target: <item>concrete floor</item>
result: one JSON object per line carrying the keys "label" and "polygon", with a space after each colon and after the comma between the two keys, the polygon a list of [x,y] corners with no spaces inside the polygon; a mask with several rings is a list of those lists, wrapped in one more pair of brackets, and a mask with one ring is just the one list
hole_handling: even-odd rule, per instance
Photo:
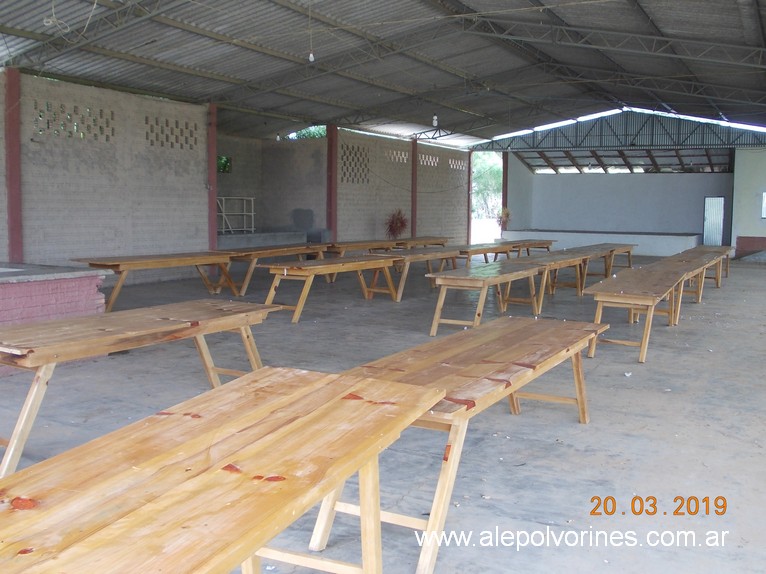
{"label": "concrete floor", "polygon": [[[766,364],[766,265],[734,262],[721,290],[707,285],[702,305],[685,301],[679,326],[670,329],[659,318],[652,333],[647,363],[637,363],[638,349],[600,344],[595,358],[584,360],[591,424],[579,425],[574,407],[526,401],[521,416],[510,415],[505,404],[498,404],[472,421],[447,520],[446,531],[473,536],[467,545],[451,544],[440,549],[436,573],[561,572],[763,572],[766,564],[766,460],[764,456],[764,368]],[[174,404],[209,388],[192,342],[185,341],[58,366],[21,464],[26,466]],[[316,281],[299,325],[290,324],[290,312],[273,314],[253,331],[265,364],[336,372],[429,340],[428,332],[437,296],[418,273],[412,272],[401,304],[379,296],[363,301],[354,275],[342,275],[334,285]],[[410,428],[381,458],[383,507],[416,514],[427,512],[446,434]],[[116,306],[122,309],[207,296],[199,279],[126,286]],[[384,572],[412,573],[419,552],[414,532],[384,524]],[[0,378],[0,436],[9,436],[32,376],[21,372]],[[562,288],[544,303],[544,317],[592,321],[595,305],[590,297],[578,299],[572,289]],[[339,517],[326,554],[339,559],[358,559],[358,530],[350,517]],[[239,369],[247,366],[237,335],[224,334],[208,338],[217,364]],[[279,545],[305,550],[315,515],[313,511],[277,539]],[[534,382],[535,387],[571,393],[572,375],[568,362]],[[673,517],[676,497],[710,497],[710,513]],[[606,310],[612,336],[639,337],[642,325],[627,325],[625,311]],[[471,314],[473,295],[454,293],[447,303],[450,314]],[[257,275],[245,300],[263,302],[268,284],[268,275]],[[597,498],[615,497],[615,515],[592,516]],[[634,516],[630,509],[651,497],[656,497],[657,514]],[[264,570],[277,573],[306,571],[264,561]],[[726,514],[715,515],[715,497],[726,497]],[[281,291],[285,300],[298,290],[289,281]],[[493,300],[489,300],[485,321],[497,315]],[[528,316],[528,307],[512,306],[511,313]],[[458,327],[440,326],[439,337],[455,331]],[[511,533],[527,546],[508,545]]]}

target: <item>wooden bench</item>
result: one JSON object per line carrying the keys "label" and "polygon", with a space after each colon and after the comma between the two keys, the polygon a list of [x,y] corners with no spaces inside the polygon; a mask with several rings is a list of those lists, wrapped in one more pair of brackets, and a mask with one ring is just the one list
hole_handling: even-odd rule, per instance
{"label": "wooden bench", "polygon": [[[306,370],[264,368],[0,480],[0,571],[4,574],[39,572],[168,572],[230,572],[241,564],[244,574],[260,571],[259,556],[330,571],[382,573],[378,454],[396,440],[404,429],[442,397],[445,391],[348,375],[330,375]],[[360,484],[362,567],[283,549],[269,549],[267,543],[356,472]]]}
{"label": "wooden bench", "polygon": [[[489,288],[495,287],[499,312],[505,312],[507,303],[511,301],[510,293],[511,285],[514,280],[527,278],[529,282],[530,294],[528,301],[532,306],[532,313],[538,314],[538,301],[535,288],[534,277],[545,271],[545,267],[526,258],[504,260],[452,270],[426,274],[440,288],[430,332],[430,336],[436,336],[439,324],[449,324],[475,327],[480,324]],[[451,289],[480,291],[472,320],[448,318],[442,316],[447,293]],[[506,284],[505,293],[501,289],[502,284]],[[544,281],[540,284],[544,289]]]}
{"label": "wooden bench", "polygon": [[[318,275],[331,276],[345,272],[356,272],[365,299],[372,299],[375,293],[388,293],[395,302],[398,293],[394,285],[389,268],[395,263],[397,257],[378,255],[358,255],[300,262],[285,262],[268,264],[269,271],[274,275],[273,281],[266,299],[266,304],[271,304],[274,300],[281,281],[286,280],[303,281],[303,286],[296,305],[283,305],[283,308],[294,310],[292,322],[296,324],[299,320],[314,278]],[[386,280],[386,288],[376,286],[377,278],[381,272]],[[373,270],[373,278],[368,286],[362,271]]]}
{"label": "wooden bench", "polygon": [[317,259],[324,259],[324,253],[329,245],[328,243],[311,243],[307,244],[292,244],[252,247],[236,248],[227,251],[231,254],[230,261],[248,262],[248,267],[243,282],[239,285],[238,294],[243,297],[248,289],[254,272],[258,265],[259,260],[266,258],[271,258],[295,256],[300,261],[305,260],[307,256],[313,256]]}
{"label": "wooden bench", "polygon": [[[91,268],[108,269],[117,274],[117,281],[108,298],[105,311],[111,312],[116,300],[127,277],[129,271],[194,266],[210,294],[218,294],[225,283],[236,297],[239,293],[229,273],[230,253],[223,251],[203,251],[197,252],[98,258],[80,258],[71,260],[88,264]],[[222,277],[216,282],[211,280],[204,268],[204,266],[216,266]]]}
{"label": "wooden bench", "polygon": [[[578,322],[512,317],[502,317],[473,329],[449,335],[349,370],[347,374],[391,380],[421,387],[446,389],[446,396],[429,411],[418,418],[414,426],[448,433],[440,471],[430,510],[418,516],[409,516],[387,511],[381,512],[381,519],[385,522],[427,532],[425,540],[433,540],[444,528],[447,515],[470,420],[498,402],[509,399],[511,411],[517,415],[520,411],[520,399],[534,399],[577,406],[579,422],[585,424],[589,419],[581,353],[596,336],[606,330],[609,326]],[[574,376],[574,397],[522,392],[521,388],[570,358]],[[341,501],[342,487],[324,499],[309,548],[320,551],[327,544],[336,512],[359,514],[357,505]],[[417,568],[417,574],[429,574],[434,571],[438,549],[438,544],[423,544]]]}
{"label": "wooden bench", "polygon": [[194,339],[211,386],[220,386],[220,375],[241,376],[242,372],[215,366],[204,335],[234,330],[240,333],[251,368],[260,368],[262,364],[250,327],[263,321],[270,312],[280,310],[281,306],[210,300],[198,300],[104,314],[10,326],[0,328],[0,364],[34,370],[35,374],[26,399],[0,465],[0,477],[13,472],[17,465],[55,368],[57,364],[162,343],[190,338]]}

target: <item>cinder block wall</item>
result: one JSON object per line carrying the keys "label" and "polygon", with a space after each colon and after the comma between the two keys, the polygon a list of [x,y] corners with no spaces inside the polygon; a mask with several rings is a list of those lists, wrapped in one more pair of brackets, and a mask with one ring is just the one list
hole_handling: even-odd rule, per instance
{"label": "cinder block wall", "polygon": [[467,227],[469,212],[468,177],[469,160],[467,152],[420,144],[418,144],[418,158],[417,235],[424,236],[433,235],[448,236],[452,244],[468,244]]}
{"label": "cinder block wall", "polygon": [[[206,173],[207,141],[207,108],[22,75],[22,100],[21,107],[23,227],[25,263],[71,265],[70,259],[78,257],[132,255],[206,250],[208,246]],[[131,274],[127,282],[141,282],[195,276],[195,269],[178,268],[160,271],[144,271]]]}
{"label": "cinder block wall", "polygon": [[[338,147],[337,240],[342,241],[386,238],[385,220],[392,211],[399,208],[410,218],[411,208],[411,171],[412,161],[409,142],[384,138],[367,136],[346,130],[339,130]],[[410,236],[409,226],[403,235]]]}

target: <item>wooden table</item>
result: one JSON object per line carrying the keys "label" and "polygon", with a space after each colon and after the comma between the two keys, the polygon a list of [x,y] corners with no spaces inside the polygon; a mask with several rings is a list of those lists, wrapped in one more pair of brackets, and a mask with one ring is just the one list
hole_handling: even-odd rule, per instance
{"label": "wooden table", "polygon": [[398,247],[397,240],[359,240],[357,241],[333,242],[329,244],[326,250],[329,253],[333,253],[340,257],[344,257],[348,252],[362,252],[371,253],[377,251],[389,251]]}
{"label": "wooden table", "polygon": [[484,259],[485,263],[489,263],[489,255],[493,254],[493,261],[497,261],[500,255],[504,254],[507,258],[511,258],[513,253],[520,257],[522,251],[526,251],[528,256],[532,248],[540,248],[549,251],[553,241],[549,240],[525,239],[523,240],[513,240],[458,246],[462,256],[466,258],[466,266],[470,266],[472,257],[478,255],[482,255]]}
{"label": "wooden table", "polygon": [[219,374],[238,376],[243,372],[215,367],[204,335],[232,330],[239,331],[252,369],[260,368],[262,364],[250,327],[263,321],[270,312],[280,310],[281,306],[211,300],[198,300],[104,314],[10,326],[0,328],[0,364],[35,370],[35,375],[0,466],[0,478],[15,470],[32,427],[55,367],[60,363],[167,342],[190,338],[194,339],[211,386],[220,386]]}
{"label": "wooden table", "polygon": [[[443,271],[448,261],[455,270],[457,267],[456,259],[460,256],[460,252],[457,248],[445,247],[424,247],[422,248],[415,248],[401,249],[388,252],[383,256],[388,257],[395,257],[395,266],[400,272],[399,282],[396,291],[396,301],[400,302],[402,298],[405,285],[412,263],[419,262],[426,262],[427,274],[433,273],[432,261],[439,261],[439,267],[438,271]],[[431,279],[433,286],[435,280]]]}
{"label": "wooden table", "polygon": [[306,244],[289,244],[265,246],[238,248],[228,250],[231,261],[239,261],[248,263],[248,268],[245,276],[238,290],[238,295],[243,296],[245,295],[249,286],[254,271],[258,265],[259,259],[292,256],[296,256],[299,261],[303,261],[309,255],[313,256],[317,259],[323,259],[329,243],[310,243]]}
{"label": "wooden table", "polygon": [[[150,255],[142,255],[118,257],[90,258],[79,258],[72,261],[87,263],[91,268],[106,269],[112,270],[117,276],[117,281],[111,292],[106,305],[106,312],[111,311],[125,281],[129,271],[194,266],[197,270],[210,294],[218,294],[225,283],[236,297],[239,293],[228,271],[231,253],[223,251],[202,251],[196,252]],[[222,276],[216,283],[212,281],[203,267],[212,265],[216,267]]]}
{"label": "wooden table", "polygon": [[397,247],[409,249],[420,247],[439,246],[446,246],[446,245],[450,238],[445,236],[420,236],[418,237],[414,237],[398,239],[396,241]]}
{"label": "wooden table", "polygon": [[[629,309],[629,322],[633,323],[637,318],[637,313],[644,313],[646,317],[642,337],[639,342],[625,339],[601,338],[600,342],[639,347],[639,362],[645,362],[654,314],[658,311],[657,307],[664,300],[668,300],[668,307],[660,311],[668,315],[669,326],[676,324],[683,291],[683,274],[669,272],[664,269],[655,269],[638,268],[625,270],[585,289],[583,293],[592,295],[597,304],[594,321],[600,323],[604,306]],[[595,338],[590,344],[588,356],[594,357],[597,342]]]}
{"label": "wooden table", "polygon": [[[294,310],[292,322],[298,323],[315,275],[333,276],[343,272],[356,272],[365,299],[372,299],[375,293],[387,293],[396,302],[397,291],[393,283],[389,268],[398,260],[395,256],[373,255],[357,255],[359,256],[340,257],[300,262],[284,262],[268,264],[269,270],[274,276],[271,287],[266,299],[266,304],[271,304],[274,300],[281,281],[286,280],[303,281],[303,287],[295,306],[281,305],[285,308]],[[377,277],[382,272],[386,282],[386,288],[377,287]],[[362,271],[373,270],[373,278],[368,286]]]}
{"label": "wooden table", "polygon": [[[168,572],[230,572],[240,564],[245,574],[260,570],[258,555],[330,571],[382,573],[379,495],[378,454],[398,438],[401,432],[442,397],[445,391],[353,376],[267,367],[0,480],[0,571],[4,574],[43,572]],[[265,547],[273,538],[358,470],[361,499],[362,568],[334,561],[323,567],[321,558]]]}
{"label": "wooden table", "polygon": [[[351,369],[345,373],[401,382],[421,387],[446,389],[446,397],[415,421],[415,426],[449,433],[442,458],[442,464],[430,511],[415,517],[391,512],[381,512],[382,521],[426,532],[426,541],[443,531],[467,431],[471,419],[502,400],[509,399],[512,412],[520,413],[519,400],[523,398],[576,405],[581,424],[589,421],[581,352],[599,334],[607,329],[608,325],[540,319],[503,317],[470,330],[465,330]],[[564,397],[546,394],[519,392],[523,387],[568,359],[572,361],[576,397]],[[326,547],[335,512],[359,513],[357,506],[340,500],[342,492],[340,487],[323,501],[310,546],[315,551]],[[418,574],[431,574],[435,567],[439,545],[425,544],[422,548],[417,569]]]}
{"label": "wooden table", "polygon": [[[505,312],[508,302],[515,301],[510,296],[512,281],[527,278],[529,282],[530,294],[528,301],[532,306],[533,314],[539,314],[538,306],[541,302],[540,296],[545,285],[544,281],[545,275],[541,281],[541,289],[536,293],[534,277],[545,272],[545,266],[526,258],[497,261],[481,265],[475,265],[453,270],[430,273],[426,275],[440,288],[430,332],[430,336],[435,336],[441,323],[476,327],[480,324],[489,288],[495,287],[500,312]],[[442,318],[443,309],[447,293],[450,289],[480,291],[474,315],[472,320]],[[505,292],[501,291],[501,284],[506,284]]]}

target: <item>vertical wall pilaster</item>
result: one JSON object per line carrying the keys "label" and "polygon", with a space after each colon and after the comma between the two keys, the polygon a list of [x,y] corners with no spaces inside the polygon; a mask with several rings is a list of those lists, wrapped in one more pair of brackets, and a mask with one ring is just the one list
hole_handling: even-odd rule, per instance
{"label": "vertical wall pilaster", "polygon": [[7,205],[8,249],[9,263],[22,263],[24,259],[23,232],[22,224],[23,216],[21,176],[21,76],[18,69],[7,68],[5,71],[6,79],[4,136],[5,140],[5,154]]}

